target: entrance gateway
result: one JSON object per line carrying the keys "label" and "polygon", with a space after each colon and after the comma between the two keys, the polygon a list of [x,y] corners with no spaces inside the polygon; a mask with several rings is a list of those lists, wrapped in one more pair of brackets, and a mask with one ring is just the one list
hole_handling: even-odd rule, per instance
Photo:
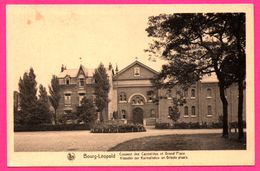
{"label": "entrance gateway", "polygon": [[137,107],[133,109],[133,122],[136,124],[142,124],[143,126],[143,113],[144,113],[142,108],[138,107]]}

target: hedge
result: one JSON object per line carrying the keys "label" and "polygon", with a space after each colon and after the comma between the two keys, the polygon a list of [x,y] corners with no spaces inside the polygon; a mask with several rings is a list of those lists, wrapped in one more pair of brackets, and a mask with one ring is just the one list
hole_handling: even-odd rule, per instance
{"label": "hedge", "polygon": [[14,129],[15,132],[24,132],[41,131],[62,131],[79,130],[90,130],[90,126],[85,124],[63,124],[61,125],[34,125],[28,126],[30,125],[25,126],[19,125],[20,126],[15,126]]}
{"label": "hedge", "polygon": [[103,123],[99,123],[94,125],[93,126],[91,129],[91,133],[117,133],[134,132],[145,132],[146,130],[143,125],[137,124],[123,124],[121,123],[117,124]]}
{"label": "hedge", "polygon": [[[155,128],[158,129],[207,129],[222,128],[222,124],[221,122],[211,123],[207,123],[205,122],[201,124],[199,122],[191,123],[193,122],[185,123],[187,122],[182,122],[180,123],[175,123],[172,125],[171,125],[168,123],[156,123]],[[233,122],[229,123],[230,128],[237,128],[238,126],[237,122]],[[243,122],[243,127],[246,128],[246,124],[247,123]]]}

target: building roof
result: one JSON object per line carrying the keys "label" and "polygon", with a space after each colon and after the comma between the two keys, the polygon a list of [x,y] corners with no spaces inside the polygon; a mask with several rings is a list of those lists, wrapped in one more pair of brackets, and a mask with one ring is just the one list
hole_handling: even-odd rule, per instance
{"label": "building roof", "polygon": [[217,83],[218,81],[218,79],[215,73],[211,73],[210,75],[204,75],[202,79],[201,78],[201,83]]}
{"label": "building roof", "polygon": [[81,66],[77,69],[65,69],[62,73],[61,71],[58,75],[58,78],[63,78],[67,76],[67,75],[71,77],[77,77],[79,70],[82,69],[85,75],[89,77],[93,77],[93,75],[95,71],[95,69],[86,69],[83,65],[79,65]]}
{"label": "building roof", "polygon": [[153,73],[156,74],[160,74],[155,70],[140,62],[136,60],[137,61],[135,61],[121,70],[114,76],[117,77],[124,72],[136,64],[137,64],[147,69]]}
{"label": "building roof", "polygon": [[[89,77],[93,77],[93,75],[95,71],[95,69],[91,68],[86,68],[82,65],[79,65],[81,66],[77,69],[66,69],[58,74],[58,78],[65,78],[67,75],[71,77],[77,77],[79,70],[82,69],[85,75]],[[158,72],[144,64],[136,60],[132,63],[118,72],[115,76],[116,77],[136,64],[138,64],[142,66],[147,69],[156,74],[160,73]],[[218,81],[217,77],[215,73],[211,73],[211,75],[207,75],[203,76],[203,77],[200,81],[203,83],[217,83]]]}

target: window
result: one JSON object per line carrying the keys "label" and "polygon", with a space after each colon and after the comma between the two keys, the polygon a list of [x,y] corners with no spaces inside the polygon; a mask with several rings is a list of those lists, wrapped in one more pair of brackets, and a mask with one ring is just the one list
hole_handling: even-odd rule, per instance
{"label": "window", "polygon": [[81,106],[81,102],[84,97],[85,97],[85,93],[79,93],[79,106]]}
{"label": "window", "polygon": [[196,97],[195,93],[195,89],[191,89],[191,98],[195,98]]}
{"label": "window", "polygon": [[92,95],[91,97],[93,101],[94,105],[96,102],[96,95]]}
{"label": "window", "polygon": [[155,97],[154,91],[151,90],[147,92],[148,100],[150,102],[152,102],[154,97]]}
{"label": "window", "polygon": [[172,92],[169,88],[169,90],[167,90],[166,95],[167,98],[170,99],[172,98]]}
{"label": "window", "polygon": [[65,80],[65,84],[68,85],[70,84],[70,78],[66,78]]}
{"label": "window", "polygon": [[184,90],[184,97],[187,98],[188,96],[188,89]]}
{"label": "window", "polygon": [[212,96],[212,90],[213,89],[209,88],[207,90],[207,98],[211,98]]}
{"label": "window", "polygon": [[71,94],[70,93],[66,93],[64,96],[64,104],[67,105],[71,105]]}
{"label": "window", "polygon": [[182,92],[178,90],[177,92],[176,90],[176,98],[179,99],[182,95],[183,97],[183,93]]}
{"label": "window", "polygon": [[150,114],[151,117],[155,117],[155,110],[153,109],[151,109]]}
{"label": "window", "polygon": [[210,105],[208,105],[208,114],[206,115],[211,116],[212,114],[212,106]]}
{"label": "window", "polygon": [[196,115],[196,111],[195,106],[192,106],[191,111],[191,115],[194,116]]}
{"label": "window", "polygon": [[80,87],[84,87],[85,83],[85,79],[84,78],[80,78],[79,81],[79,85]]}
{"label": "window", "polygon": [[172,113],[173,110],[171,106],[169,106],[168,109],[168,114],[169,116],[173,114]]}
{"label": "window", "polygon": [[137,95],[133,97],[131,101],[132,105],[144,105],[144,98],[142,96],[138,95]]}
{"label": "window", "polygon": [[123,110],[121,112],[121,117],[124,119],[126,119],[126,112],[127,111]]}
{"label": "window", "polygon": [[188,116],[189,114],[188,110],[188,106],[185,106],[184,109],[184,116]]}
{"label": "window", "polygon": [[127,101],[127,97],[125,92],[121,92],[119,95],[119,101],[122,102],[126,102]]}
{"label": "window", "polygon": [[139,67],[135,67],[134,70],[134,76],[140,76],[140,68]]}

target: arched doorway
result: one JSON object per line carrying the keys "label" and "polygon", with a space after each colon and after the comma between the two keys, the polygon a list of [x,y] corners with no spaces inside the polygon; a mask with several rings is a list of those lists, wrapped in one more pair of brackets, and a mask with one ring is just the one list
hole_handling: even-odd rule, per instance
{"label": "arched doorway", "polygon": [[133,121],[134,123],[143,124],[143,109],[139,108],[141,107],[137,107],[133,109]]}

